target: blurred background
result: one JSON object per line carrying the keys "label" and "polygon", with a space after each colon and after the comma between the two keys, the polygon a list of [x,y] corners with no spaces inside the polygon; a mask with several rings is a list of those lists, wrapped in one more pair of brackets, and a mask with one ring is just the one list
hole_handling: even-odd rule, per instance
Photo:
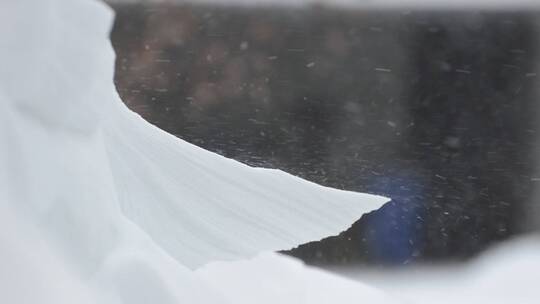
{"label": "blurred background", "polygon": [[382,7],[366,1],[363,5],[291,2],[293,6],[269,4],[243,5],[220,1],[212,3],[172,1],[109,0],[118,16],[111,36],[117,57],[115,82],[122,99],[132,109],[157,126],[189,142],[253,166],[278,168],[326,186],[387,196],[393,200],[379,210],[364,216],[338,236],[300,246],[284,253],[298,257],[310,264],[325,266],[361,264],[376,265],[404,265],[442,261],[461,261],[477,254],[492,244],[515,235],[536,230],[539,217],[540,153],[539,104],[540,5],[536,8],[533,1],[506,3],[463,1],[447,7],[436,4],[409,8],[402,2],[382,1]]}

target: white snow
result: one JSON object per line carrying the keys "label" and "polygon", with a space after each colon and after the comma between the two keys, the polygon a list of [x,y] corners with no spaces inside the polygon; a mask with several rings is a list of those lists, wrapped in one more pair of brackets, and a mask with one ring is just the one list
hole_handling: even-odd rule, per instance
{"label": "white snow", "polygon": [[277,170],[252,168],[232,160],[226,159],[173,137],[145,122],[137,115],[124,110],[107,126],[110,136],[105,138],[110,163],[123,213],[150,235],[155,242],[188,267],[193,268],[214,260],[230,260],[254,255],[262,250],[274,250],[290,248],[300,243],[317,240],[345,229],[364,213],[380,207],[388,199],[380,197],[326,188],[306,181]]}
{"label": "white snow", "polygon": [[[105,5],[87,0],[0,1],[0,198],[0,303],[75,303],[316,303],[401,303],[374,287],[309,268],[288,258],[262,252],[288,248],[300,243],[338,233],[365,213],[380,207],[387,198],[326,188],[279,171],[252,168],[201,149],[159,130],[125,107],[119,99],[112,82],[114,57],[108,36],[113,15]],[[487,260],[485,268],[496,274],[500,270],[509,277],[526,269],[537,269],[537,251],[521,256],[518,251],[501,259]],[[480,277],[471,285],[456,285],[472,293],[485,291],[485,286],[504,285],[500,280],[490,281]],[[516,295],[528,281],[515,281],[507,294]],[[516,257],[524,259],[523,267],[501,267]],[[408,294],[421,294],[421,285]]]}
{"label": "white snow", "polygon": [[538,303],[540,299],[540,293],[537,286],[540,279],[540,235],[531,235],[511,240],[501,245],[496,246],[472,261],[462,264],[456,264],[440,265],[436,267],[415,267],[394,271],[383,271],[372,269],[335,269],[340,273],[354,279],[370,284],[407,303],[425,304],[438,303],[444,304],[463,303],[476,304],[480,303],[499,304],[513,303],[528,304]]}
{"label": "white snow", "polygon": [[251,260],[231,262],[213,262],[196,271],[196,275],[208,283],[216,290],[221,291],[231,303],[285,304],[310,303],[360,303],[381,304],[402,303],[375,288],[368,285],[317,269],[307,267],[296,260],[273,253],[264,253]]}
{"label": "white snow", "polygon": [[[497,246],[481,256],[466,264],[449,265],[433,267],[411,267],[399,270],[358,268],[333,269],[338,273],[355,280],[354,282],[316,270],[303,267],[297,262],[268,254],[264,254],[251,261],[241,261],[229,263],[215,262],[197,270],[197,274],[216,288],[225,291],[238,303],[319,303],[314,299],[329,298],[321,303],[353,303],[355,298],[358,303],[404,303],[427,304],[437,303],[446,304],[503,304],[510,303],[531,304],[538,303],[540,294],[537,286],[540,279],[540,236],[534,235],[512,240],[504,244]],[[257,283],[226,279],[233,272],[245,277],[255,278]],[[256,300],[261,294],[267,301]],[[282,298],[295,299],[288,302],[283,302]],[[266,287],[261,289],[260,283]]]}
{"label": "white snow", "polygon": [[223,299],[190,270],[214,260],[229,260],[250,257],[260,252],[284,249],[341,232],[364,214],[381,206],[388,198],[325,188],[280,171],[253,168],[196,147],[160,130],[126,108],[120,100],[113,85],[114,55],[108,37],[113,15],[104,4],[82,0],[0,1],[0,169],[0,204],[2,220],[2,280],[0,296],[12,303],[57,303],[68,287],[75,298],[84,296],[92,303],[96,297],[127,303],[177,303],[182,299],[197,299],[197,303],[218,303]]}

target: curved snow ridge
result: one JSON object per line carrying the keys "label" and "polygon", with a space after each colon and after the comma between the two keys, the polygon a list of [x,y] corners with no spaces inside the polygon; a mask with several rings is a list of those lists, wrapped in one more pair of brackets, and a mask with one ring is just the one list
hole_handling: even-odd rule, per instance
{"label": "curved snow ridge", "polygon": [[343,231],[364,214],[380,207],[387,198],[326,188],[276,170],[256,169],[197,147],[159,129],[129,110],[120,100],[113,86],[114,56],[108,35],[113,19],[112,11],[101,3],[90,1],[45,0],[41,1],[21,0],[0,2],[1,32],[3,38],[0,42],[0,94],[4,96],[0,134],[3,140],[0,152],[1,168],[8,168],[0,173],[0,200],[15,206],[59,243],[67,255],[84,260],[84,271],[91,272],[114,248],[125,232],[119,222],[124,217],[139,227],[141,231],[129,233],[149,235],[152,240],[181,264],[192,269],[214,260],[242,259],[263,251],[286,249]]}
{"label": "curved snow ridge", "polygon": [[[254,169],[187,143],[153,126],[131,111],[120,101],[113,84],[114,54],[108,37],[113,15],[111,10],[101,3],[87,0],[0,1],[0,194],[0,223],[4,225],[0,235],[0,302],[4,303],[161,303],[226,303],[219,291],[214,291],[190,270],[214,260],[243,259],[261,251],[283,249],[341,231],[365,213],[380,207],[387,199],[381,197],[329,189],[275,170]],[[67,295],[66,288],[75,292]]]}
{"label": "curved snow ridge", "polygon": [[261,251],[283,250],[339,233],[347,228],[364,214],[379,208],[389,200],[385,197],[339,190],[321,186],[278,170],[254,168],[208,151],[174,137],[145,121],[138,115],[119,104],[117,115],[111,116],[106,127],[106,145],[123,212],[131,220],[138,225],[173,256],[189,268],[195,268],[214,260],[231,260],[252,256]]}
{"label": "curved snow ridge", "polygon": [[[378,290],[304,266],[288,258],[265,253],[249,261],[209,262],[226,259],[244,259],[261,251],[281,249],[339,232],[365,213],[380,207],[387,198],[326,188],[276,170],[255,169],[191,145],[151,125],[123,105],[114,89],[112,80],[114,55],[107,35],[112,19],[112,12],[99,3],[87,0],[0,1],[0,205],[0,302],[21,304],[124,303],[134,304],[227,303],[395,303]],[[491,258],[492,263],[481,265],[492,281],[481,278],[449,290],[471,303],[496,297],[510,302],[537,303],[538,246],[536,242],[525,254],[513,254],[505,258]],[[492,291],[506,284],[507,277],[518,278],[507,293],[502,287],[493,295]],[[448,288],[443,285],[442,292],[427,303],[448,299]],[[471,286],[483,295],[471,299]],[[410,291],[415,294],[425,295],[423,286]],[[530,276],[520,277],[529,270],[534,270]],[[191,269],[206,264],[195,271]]]}

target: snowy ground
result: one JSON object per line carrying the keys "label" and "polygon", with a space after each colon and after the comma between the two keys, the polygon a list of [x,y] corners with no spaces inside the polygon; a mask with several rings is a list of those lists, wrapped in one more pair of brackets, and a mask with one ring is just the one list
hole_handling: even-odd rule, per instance
{"label": "snowy ground", "polygon": [[531,236],[514,239],[490,249],[479,257],[465,264],[454,264],[417,267],[412,267],[396,271],[376,269],[334,269],[340,273],[348,277],[370,284],[407,303],[502,303],[536,303],[540,297],[536,286],[540,276],[540,238],[537,234]]}

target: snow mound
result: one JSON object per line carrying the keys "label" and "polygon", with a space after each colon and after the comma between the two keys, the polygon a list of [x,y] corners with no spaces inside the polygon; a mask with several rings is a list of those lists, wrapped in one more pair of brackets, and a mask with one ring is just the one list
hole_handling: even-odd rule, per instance
{"label": "snow mound", "polygon": [[0,235],[0,298],[3,303],[109,303],[180,303],[222,303],[224,298],[190,270],[214,260],[243,259],[263,251],[283,249],[340,232],[365,213],[380,207],[388,198],[326,188],[279,171],[253,168],[196,147],[156,128],[125,107],[118,96],[113,85],[114,55],[108,36],[113,16],[111,10],[102,3],[82,0],[0,1],[0,169],[0,221],[3,226]]}
{"label": "snow mound", "polygon": [[387,198],[326,188],[279,171],[253,168],[214,154],[182,141],[156,128],[125,107],[119,99],[112,82],[114,58],[108,35],[113,15],[104,4],[83,0],[0,1],[0,198],[0,302],[23,304],[114,303],[147,304],[195,303],[200,304],[233,303],[307,303],[311,304],[350,303],[399,303],[387,295],[393,294],[409,303],[537,303],[538,240],[512,245],[516,250],[501,251],[479,263],[459,281],[451,280],[430,289],[430,278],[423,274],[418,284],[403,288],[411,281],[409,276],[401,280],[401,289],[390,286],[389,279],[378,285],[388,294],[369,286],[307,267],[292,259],[261,251],[282,249],[339,232],[365,213],[380,207]]}
{"label": "snow mound", "polygon": [[393,295],[406,303],[426,304],[433,303],[449,304],[456,303],[466,303],[475,304],[479,303],[500,304],[510,303],[531,304],[538,303],[540,296],[538,290],[537,283],[540,279],[540,237],[536,235],[530,235],[508,241],[489,250],[477,258],[467,263],[434,266],[430,267],[415,267],[397,271],[387,271],[363,269],[363,272],[352,269],[341,269],[341,273],[349,277],[365,282],[384,291],[389,295]]}

